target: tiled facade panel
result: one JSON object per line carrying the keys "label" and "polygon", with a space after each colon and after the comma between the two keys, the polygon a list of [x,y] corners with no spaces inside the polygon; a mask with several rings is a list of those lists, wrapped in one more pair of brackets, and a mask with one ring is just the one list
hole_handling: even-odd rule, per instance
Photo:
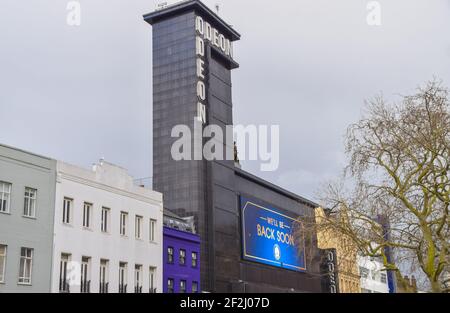
{"label": "tiled facade panel", "polygon": [[[177,138],[171,138],[171,133],[174,126],[179,125],[185,125],[193,129],[194,119],[197,115],[197,104],[196,83],[197,85],[195,38],[195,15],[193,11],[182,15],[161,21],[153,25],[153,48],[154,80],[153,85],[154,91],[153,102],[154,118],[153,133],[154,147],[153,151],[154,169],[154,189],[164,193],[164,202],[165,206],[181,216],[195,216],[197,230],[202,239],[201,255],[206,255],[207,233],[205,199],[206,195],[206,167],[204,161],[174,161],[171,155],[171,147]],[[206,258],[201,258],[201,265],[202,277],[206,277],[210,271],[209,264]]]}
{"label": "tiled facade panel", "polygon": [[220,208],[216,206],[215,213],[215,230],[224,234],[231,235],[235,236],[235,235],[239,233],[239,215],[236,213],[232,213],[228,211],[221,209]]}
{"label": "tiled facade panel", "polygon": [[154,114],[153,121],[153,137],[154,147],[153,151],[154,169],[154,189],[165,193],[164,199],[166,207],[185,212],[197,212],[201,203],[200,199],[204,198],[200,183],[204,180],[201,162],[191,161],[185,161],[175,162],[171,156],[171,148],[176,139],[171,137],[172,128],[178,125],[186,125],[192,128],[196,110],[196,86],[195,25],[195,16],[193,12],[154,23],[153,28],[153,90],[154,94],[153,105]]}

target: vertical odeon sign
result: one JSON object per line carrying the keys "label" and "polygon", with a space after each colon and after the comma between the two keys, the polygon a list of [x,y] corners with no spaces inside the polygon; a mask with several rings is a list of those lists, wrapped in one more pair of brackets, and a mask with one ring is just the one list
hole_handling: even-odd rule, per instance
{"label": "vertical odeon sign", "polygon": [[213,27],[200,16],[196,16],[195,22],[196,34],[196,54],[197,58],[196,63],[197,71],[196,71],[198,80],[196,88],[198,101],[197,104],[197,118],[202,124],[206,124],[207,92],[207,82],[206,75],[207,71],[206,64],[206,42],[220,50],[224,55],[233,59],[233,51],[232,42],[222,34],[215,28]]}
{"label": "vertical odeon sign", "polygon": [[323,252],[322,273],[323,275],[324,292],[329,293],[339,293],[339,282],[337,266],[337,258],[336,249],[324,249]]}

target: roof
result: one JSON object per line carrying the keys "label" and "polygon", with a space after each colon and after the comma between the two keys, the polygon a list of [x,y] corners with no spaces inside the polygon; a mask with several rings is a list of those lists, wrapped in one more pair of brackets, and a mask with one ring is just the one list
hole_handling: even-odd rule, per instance
{"label": "roof", "polygon": [[164,209],[164,215],[172,218],[182,220],[182,218],[178,215],[171,211],[165,208]]}
{"label": "roof", "polygon": [[45,156],[19,148],[15,147],[0,143],[0,147],[2,147],[8,149],[13,150],[30,155],[44,159],[56,161],[54,159],[47,156]]}
{"label": "roof", "polygon": [[165,208],[164,211],[163,216],[164,214],[163,222],[164,226],[170,228],[176,229],[180,231],[196,234],[195,227],[193,221],[189,221],[185,218],[183,218]]}
{"label": "roof", "polygon": [[296,201],[300,202],[315,209],[315,208],[319,207],[319,205],[310,200],[309,200],[289,191],[286,190],[265,180],[260,178],[241,169],[237,167],[235,167],[235,173],[240,176],[244,178],[252,181],[263,186],[292,199]]}
{"label": "roof", "polygon": [[152,25],[157,22],[180,14],[194,10],[209,18],[209,19],[215,23],[215,27],[219,29],[233,41],[239,40],[241,36],[232,26],[226,23],[226,22],[199,0],[186,0],[188,1],[183,1],[167,6],[162,9],[149,13],[143,16],[146,22]]}

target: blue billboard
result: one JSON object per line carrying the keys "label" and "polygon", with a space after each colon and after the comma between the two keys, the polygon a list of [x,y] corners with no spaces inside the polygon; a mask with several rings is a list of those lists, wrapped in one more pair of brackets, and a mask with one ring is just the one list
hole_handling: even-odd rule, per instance
{"label": "blue billboard", "polygon": [[304,245],[302,241],[300,246],[295,234],[298,227],[300,227],[296,217],[291,214],[287,214],[269,205],[240,196],[240,203],[242,222],[242,233],[243,259],[264,264],[296,271],[305,271]]}

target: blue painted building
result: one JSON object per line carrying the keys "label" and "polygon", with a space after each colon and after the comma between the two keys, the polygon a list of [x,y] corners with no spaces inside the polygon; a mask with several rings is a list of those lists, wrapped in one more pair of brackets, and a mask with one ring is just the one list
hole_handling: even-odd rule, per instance
{"label": "blue painted building", "polygon": [[169,211],[165,210],[164,215],[163,242],[163,293],[200,293],[200,238],[195,232],[193,220],[183,219]]}

